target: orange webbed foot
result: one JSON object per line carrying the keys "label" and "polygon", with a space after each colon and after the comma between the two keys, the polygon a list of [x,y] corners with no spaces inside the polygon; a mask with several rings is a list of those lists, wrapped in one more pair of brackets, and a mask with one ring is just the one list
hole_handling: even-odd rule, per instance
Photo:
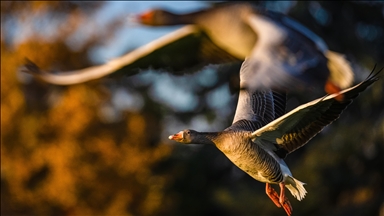
{"label": "orange webbed foot", "polygon": [[276,206],[280,208],[281,206],[279,200],[279,196],[277,192],[273,189],[269,183],[266,183],[266,193],[268,196],[273,202]]}
{"label": "orange webbed foot", "polygon": [[284,209],[288,216],[290,216],[291,215],[293,210],[292,206],[289,201],[287,197],[285,195],[285,185],[284,183],[280,183],[279,185],[281,190],[280,191],[279,203],[283,206]]}
{"label": "orange webbed foot", "polygon": [[[330,81],[327,81],[325,87],[325,89],[326,93],[331,94],[339,93],[341,90],[341,89]],[[342,94],[340,94],[335,97],[335,99],[338,101],[342,101],[344,99],[344,95]]]}
{"label": "orange webbed foot", "polygon": [[292,214],[293,209],[291,204],[287,197],[285,195],[285,187],[284,183],[280,183],[279,185],[281,190],[280,193],[280,195],[273,189],[269,183],[266,183],[266,193],[268,196],[278,208],[283,207],[283,208],[287,214],[289,216]]}

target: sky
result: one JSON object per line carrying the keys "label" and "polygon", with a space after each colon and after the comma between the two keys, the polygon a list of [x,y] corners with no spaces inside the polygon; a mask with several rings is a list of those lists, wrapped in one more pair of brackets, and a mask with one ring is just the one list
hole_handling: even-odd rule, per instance
{"label": "sky", "polygon": [[[120,56],[124,50],[121,50],[122,47],[126,49],[138,47],[145,44],[180,27],[169,27],[153,28],[134,24],[134,23],[127,22],[126,26],[117,34],[115,39],[105,46],[101,47],[92,54],[92,57],[95,63],[103,63],[108,59]],[[182,13],[209,7],[208,3],[204,1],[187,1],[183,2],[167,1],[143,1],[139,2],[123,1],[110,1],[112,2],[107,2],[99,12],[95,14],[95,17],[98,22],[102,24],[111,20],[115,17],[126,15],[128,21],[128,16],[131,15],[138,14],[147,10],[159,7]]]}

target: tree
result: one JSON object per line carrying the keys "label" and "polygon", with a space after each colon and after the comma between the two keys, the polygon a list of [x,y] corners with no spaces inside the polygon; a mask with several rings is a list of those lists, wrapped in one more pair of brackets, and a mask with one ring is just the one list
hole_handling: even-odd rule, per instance
{"label": "tree", "polygon": [[[45,69],[59,68],[67,71],[93,65],[89,53],[99,45],[113,39],[125,21],[125,17],[117,17],[102,28],[95,27],[90,29],[80,42],[74,43],[72,38],[89,26],[97,26],[94,16],[104,5],[99,2],[2,2],[1,79],[1,212],[5,215],[38,214],[111,215],[196,215],[209,214],[232,215],[284,215],[284,211],[275,207],[264,193],[264,185],[245,175],[213,147],[184,146],[170,143],[166,138],[169,132],[177,132],[185,127],[209,127],[219,130],[230,124],[234,112],[236,96],[229,93],[227,79],[219,76],[210,68],[192,75],[178,76],[152,71],[129,77],[112,77],[72,86],[62,87],[50,85],[34,80],[21,82],[16,72],[27,57]],[[308,196],[300,202],[291,199],[295,213],[306,215],[378,215],[384,202],[382,195],[384,178],[383,156],[384,130],[384,87],[382,79],[358,97],[335,123],[327,128],[307,145],[287,157],[287,161],[296,177],[308,183]],[[344,53],[355,62],[357,80],[364,78],[375,63],[382,67],[384,57],[383,42],[383,3],[342,2],[338,3],[316,2],[295,2],[287,12],[323,38],[333,50]],[[176,106],[162,97],[164,89],[156,87],[158,82],[167,82],[172,88],[175,98],[179,90],[182,97],[193,98],[181,104],[191,103],[190,108]],[[311,98],[301,95],[292,95],[290,107],[306,102]],[[278,5],[263,1],[260,5],[274,8]],[[47,21],[56,23],[57,28],[49,30]],[[22,40],[16,41],[20,34],[28,35]]]}

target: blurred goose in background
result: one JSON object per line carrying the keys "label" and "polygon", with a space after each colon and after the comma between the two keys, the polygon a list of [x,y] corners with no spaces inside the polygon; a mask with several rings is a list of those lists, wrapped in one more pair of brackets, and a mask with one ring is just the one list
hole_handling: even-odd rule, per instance
{"label": "blurred goose in background", "polygon": [[242,82],[242,86],[252,90],[265,88],[282,89],[287,90],[308,87],[314,89],[324,88],[327,93],[335,93],[350,86],[353,81],[353,73],[349,64],[343,56],[335,52],[329,50],[323,40],[302,25],[282,14],[256,8],[247,3],[222,3],[215,7],[186,14],[176,14],[163,10],[157,9],[141,13],[137,18],[138,22],[145,25],[154,26],[187,25],[105,64],[78,70],[54,73],[42,71],[32,62],[27,63],[23,70],[33,74],[46,82],[61,85],[68,85],[85,82],[118,72],[130,75],[137,73],[139,69],[152,68],[157,69],[161,68],[173,73],[195,71],[209,64],[217,64],[231,62],[241,62],[248,58],[247,70],[251,71]]}
{"label": "blurred goose in background", "polygon": [[[232,125],[220,132],[199,132],[192,130],[185,130],[170,136],[169,139],[182,143],[206,144],[214,145],[221,151],[237,166],[256,180],[266,183],[266,193],[278,207],[283,207],[288,216],[292,214],[292,207],[285,194],[285,186],[297,200],[302,200],[307,192],[304,187],[304,183],[294,178],[283,159],[290,153],[304,145],[324,128],[338,118],[342,112],[352,101],[361,92],[378,80],[380,71],[375,74],[371,73],[366,80],[352,87],[337,93],[329,95],[302,105],[285,114],[285,95],[270,90],[252,91],[245,89],[240,90],[237,107]],[[248,70],[241,70],[240,75],[241,80],[248,77]],[[270,184],[280,184],[280,195],[273,189]],[[340,93],[344,95],[342,100],[336,100]]]}

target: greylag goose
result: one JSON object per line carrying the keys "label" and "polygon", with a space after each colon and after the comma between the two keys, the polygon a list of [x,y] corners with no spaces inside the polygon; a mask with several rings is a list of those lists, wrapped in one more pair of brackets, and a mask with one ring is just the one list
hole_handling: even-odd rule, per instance
{"label": "greylag goose", "polygon": [[32,63],[27,64],[24,71],[35,74],[39,78],[50,83],[61,85],[69,85],[84,82],[102,77],[121,70],[127,75],[137,73],[137,68],[164,68],[177,71],[194,67],[195,69],[208,64],[241,61],[249,58],[248,69],[253,72],[248,74],[248,78],[243,80],[243,85],[252,89],[272,88],[297,89],[305,86],[325,88],[327,93],[335,93],[342,89],[349,87],[353,81],[353,75],[350,65],[342,55],[329,50],[323,40],[302,25],[284,15],[275,12],[258,9],[247,3],[224,3],[219,6],[187,14],[176,14],[163,10],[157,9],[142,13],[137,18],[139,23],[151,26],[187,25],[181,28],[105,64],[78,70],[52,73],[42,71]]}
{"label": "greylag goose", "polygon": [[[169,139],[186,144],[205,144],[214,145],[222,152],[238,167],[256,180],[266,183],[266,193],[278,207],[283,207],[288,216],[292,214],[292,207],[285,194],[285,186],[297,200],[302,200],[307,192],[304,187],[304,183],[294,178],[290,170],[283,159],[290,153],[304,145],[325,127],[337,119],[343,111],[359,93],[378,80],[380,71],[375,74],[371,73],[366,80],[352,87],[337,93],[329,95],[302,105],[285,114],[285,96],[269,90],[256,91],[252,92],[246,89],[240,90],[237,107],[232,125],[220,132],[199,132],[192,130],[183,130],[176,134],[169,136]],[[270,184],[280,184],[280,195],[272,188]],[[339,94],[344,94],[342,101],[336,99]],[[248,75],[241,71],[240,75],[242,79]]]}

